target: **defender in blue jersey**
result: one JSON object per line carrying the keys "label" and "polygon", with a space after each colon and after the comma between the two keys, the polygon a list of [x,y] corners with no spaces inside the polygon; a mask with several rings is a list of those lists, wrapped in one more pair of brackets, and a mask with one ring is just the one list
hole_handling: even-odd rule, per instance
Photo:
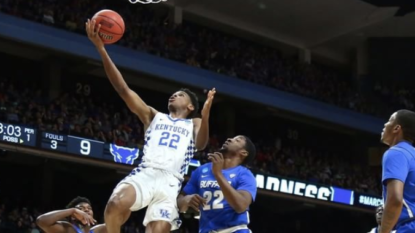
{"label": "defender in blue jersey", "polygon": [[256,152],[255,146],[250,139],[245,136],[238,136],[226,141],[219,152],[208,155],[211,162],[198,167],[192,174],[190,179],[178,198],[178,205],[181,212],[186,212],[189,207],[193,208],[200,213],[199,233],[205,233],[216,232],[225,233],[236,232],[240,233],[251,232],[248,228],[249,220],[249,206],[255,199],[257,191],[256,179],[249,169],[244,166],[254,159]]}
{"label": "defender in blue jersey", "polygon": [[383,171],[382,177],[384,205],[384,210],[381,225],[379,229],[379,233],[389,233],[396,229],[396,233],[411,233],[415,232],[415,219],[414,215],[415,211],[415,149],[412,144],[415,142],[415,113],[408,110],[399,110],[393,114],[385,125],[382,134],[381,141],[391,147],[384,153],[383,160]]}
{"label": "defender in blue jersey", "polygon": [[[93,212],[90,201],[86,198],[82,197],[77,197],[70,202],[67,206],[67,209],[62,210],[58,210],[46,213],[42,215],[37,218],[37,224],[44,232],[49,233],[107,233],[106,229],[105,224],[100,224],[96,226],[92,227],[96,222],[93,217]],[[67,219],[67,221],[62,221],[63,219]]]}

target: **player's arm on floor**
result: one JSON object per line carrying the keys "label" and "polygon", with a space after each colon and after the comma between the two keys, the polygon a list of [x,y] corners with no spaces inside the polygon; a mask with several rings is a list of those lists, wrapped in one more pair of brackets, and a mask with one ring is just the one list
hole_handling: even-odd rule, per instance
{"label": "player's arm on floor", "polygon": [[201,112],[202,116],[202,118],[201,119],[197,118],[193,119],[195,130],[196,139],[195,144],[197,150],[199,151],[203,150],[207,146],[209,139],[209,123],[210,111],[216,90],[214,87],[213,89],[208,92],[206,101],[205,102],[204,106]]}
{"label": "player's arm on floor", "polygon": [[101,57],[106,74],[111,83],[114,88],[124,101],[127,105],[130,110],[137,115],[146,128],[151,122],[157,112],[152,108],[147,105],[138,95],[138,94],[129,88],[122,75],[111,59],[106,50],[103,43],[98,34],[99,27],[95,28],[95,22],[88,21],[86,24],[86,30],[89,38],[97,49]]}
{"label": "player's arm on floor", "polygon": [[198,181],[200,175],[199,168],[197,168],[197,169],[193,171],[191,176],[185,187],[184,187],[182,191],[179,195],[177,199],[177,204],[179,208],[179,212],[183,213],[187,212],[187,211],[189,207],[199,212],[199,208],[206,204],[206,200],[199,196],[198,194],[199,190]]}
{"label": "player's arm on floor", "polygon": [[61,221],[61,220],[71,216],[73,216],[85,224],[89,224],[91,225],[95,224],[95,220],[84,212],[71,207],[70,209],[58,210],[46,213],[38,217],[36,221],[37,225],[46,233],[61,233],[68,232],[68,228],[73,228],[68,222]]}
{"label": "player's arm on floor", "polygon": [[231,207],[238,213],[242,213],[248,209],[251,204],[255,199],[257,191],[256,180],[251,172],[247,173],[240,174],[240,177],[238,177],[238,183],[236,189],[232,187],[222,173],[215,175],[216,178],[224,196],[224,197]]}
{"label": "player's arm on floor", "polygon": [[403,202],[403,195],[404,183],[407,177],[409,169],[409,162],[404,153],[393,149],[387,151],[384,156],[383,161],[383,174],[382,181],[386,188],[387,192],[381,224],[380,228],[379,233],[390,233],[396,224],[398,220],[402,210]]}

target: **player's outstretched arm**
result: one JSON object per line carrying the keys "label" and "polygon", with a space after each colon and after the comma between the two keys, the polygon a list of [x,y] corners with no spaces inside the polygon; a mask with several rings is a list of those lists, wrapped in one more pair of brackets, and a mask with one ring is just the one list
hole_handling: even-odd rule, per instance
{"label": "player's outstretched arm", "polygon": [[75,208],[69,208],[71,209],[58,210],[46,213],[38,217],[36,221],[37,225],[46,233],[63,233],[67,232],[68,227],[71,227],[68,222],[59,221],[66,218],[72,216],[76,218],[84,224],[94,225],[97,222],[93,218],[84,212],[79,210]]}
{"label": "player's outstretched arm", "polygon": [[129,88],[122,75],[115,65],[112,61],[106,50],[102,41],[98,34],[100,28],[100,24],[96,28],[95,21],[88,20],[86,23],[86,30],[88,37],[96,47],[101,57],[106,74],[111,83],[114,88],[124,101],[132,112],[136,114],[144,125],[145,127],[149,125],[157,112],[154,109],[147,106],[145,102],[133,91]]}
{"label": "player's outstretched arm", "polygon": [[213,89],[208,92],[206,101],[205,102],[204,106],[201,112],[203,118],[199,119],[193,119],[193,120],[195,127],[196,140],[195,143],[196,149],[199,151],[203,150],[207,146],[209,139],[209,123],[210,111],[216,90],[214,87]]}

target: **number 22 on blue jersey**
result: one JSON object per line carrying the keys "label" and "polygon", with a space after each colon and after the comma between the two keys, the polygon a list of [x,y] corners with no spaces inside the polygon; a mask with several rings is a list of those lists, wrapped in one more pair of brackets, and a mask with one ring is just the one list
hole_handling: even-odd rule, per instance
{"label": "number 22 on blue jersey", "polygon": [[205,191],[203,194],[203,198],[206,199],[206,203],[207,203],[203,208],[204,211],[208,210],[223,209],[224,206],[222,202],[224,198],[223,192],[220,190],[219,190],[212,191]]}

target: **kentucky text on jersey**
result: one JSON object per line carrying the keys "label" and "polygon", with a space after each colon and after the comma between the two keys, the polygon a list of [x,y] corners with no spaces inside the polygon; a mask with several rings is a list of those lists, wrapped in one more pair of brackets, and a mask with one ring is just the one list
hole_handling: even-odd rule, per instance
{"label": "kentucky text on jersey", "polygon": [[393,179],[399,180],[404,183],[403,198],[403,205],[401,213],[397,223],[397,232],[404,233],[415,232],[415,219],[414,215],[415,209],[415,149],[409,142],[401,142],[386,151],[383,157],[383,172],[382,176],[383,190],[383,195],[385,202],[388,194],[387,191],[386,180]]}
{"label": "kentucky text on jersey", "polygon": [[[183,190],[185,194],[189,195],[196,194],[206,199],[207,204],[199,210],[201,211],[199,227],[199,233],[206,233],[210,232],[242,225],[249,225],[249,216],[248,209],[241,213],[237,213],[229,204],[226,199],[211,170],[212,165],[210,162],[199,167],[192,173],[189,181]],[[221,171],[227,180],[236,191],[245,191],[251,194],[253,200],[255,200],[257,189],[256,179],[252,173],[246,167],[240,166],[231,168]]]}
{"label": "kentucky text on jersey", "polygon": [[156,131],[160,130],[172,132],[181,134],[187,137],[188,137],[190,132],[186,129],[181,127],[167,124],[156,124],[155,129]]}

